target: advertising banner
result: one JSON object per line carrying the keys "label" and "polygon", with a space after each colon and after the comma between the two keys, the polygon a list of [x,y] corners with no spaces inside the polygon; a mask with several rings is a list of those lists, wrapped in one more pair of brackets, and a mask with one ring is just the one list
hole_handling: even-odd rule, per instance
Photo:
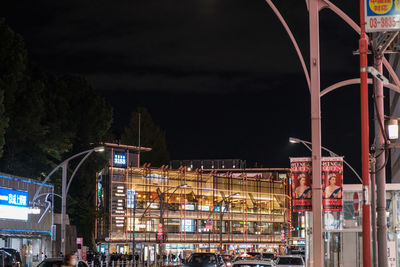
{"label": "advertising banner", "polygon": [[292,186],[293,212],[299,212],[312,211],[312,192],[311,188],[312,184],[312,167],[311,158],[290,158],[291,168],[291,180]]}
{"label": "advertising banner", "polygon": [[24,191],[15,190],[6,188],[0,188],[0,219],[28,220],[28,210],[29,212],[28,204],[29,200],[28,199],[28,192]]}
{"label": "advertising banner", "polygon": [[343,203],[343,157],[323,157],[322,160],[322,177],[323,181],[322,185],[323,191],[323,211],[342,211]]}
{"label": "advertising banner", "polygon": [[392,31],[396,31],[400,29],[400,0],[365,0],[365,14],[366,28],[366,32],[377,32]]}

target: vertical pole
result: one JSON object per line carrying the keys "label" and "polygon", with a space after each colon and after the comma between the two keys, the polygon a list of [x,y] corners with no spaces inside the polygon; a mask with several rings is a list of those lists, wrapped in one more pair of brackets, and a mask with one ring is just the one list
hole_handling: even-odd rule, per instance
{"label": "vertical pole", "polygon": [[[52,229],[52,234],[56,235],[56,230],[54,226],[54,185],[52,188]],[[54,257],[56,256],[54,251],[55,249],[55,240],[57,239],[52,236],[51,241],[51,256]]]}
{"label": "vertical pole", "polygon": [[368,111],[368,76],[367,72],[368,60],[367,56],[368,48],[368,42],[365,30],[364,4],[365,0],[360,0],[360,38],[359,42],[360,64],[360,92],[361,114],[361,149],[363,190],[362,220],[363,242],[363,267],[371,267],[371,233],[370,214],[369,191],[369,134]]}
{"label": "vertical pole", "polygon": [[371,214],[372,234],[372,238],[373,244],[372,242],[373,260],[373,266],[378,266],[378,262],[377,241],[377,232],[376,211],[376,189],[375,185],[376,181],[375,176],[375,162],[374,158],[371,158],[371,209],[372,213]]}
{"label": "vertical pole", "polygon": [[133,229],[133,236],[132,241],[133,245],[132,249],[133,259],[133,266],[136,267],[136,258],[135,254],[136,250],[135,231],[135,225],[136,207],[136,191],[134,194],[134,200],[133,205],[134,203],[133,212],[133,223],[132,221]]}
{"label": "vertical pole", "polygon": [[61,222],[61,246],[60,251],[65,257],[66,248],[65,248],[66,228],[66,195],[67,175],[67,168],[68,162],[65,162],[62,166],[62,203]]}
{"label": "vertical pole", "polygon": [[324,265],[323,259],[322,220],[322,196],[321,173],[321,128],[320,105],[320,71],[319,48],[319,0],[309,0],[309,16],[310,38],[310,64],[311,82],[310,86],[311,90],[311,128],[312,134],[312,174],[313,176],[312,191],[313,227],[312,232],[313,253],[310,262],[310,266],[323,267]]}
{"label": "vertical pole", "polygon": [[[223,211],[222,206],[224,202],[223,200],[222,200],[219,205],[220,207],[220,230],[219,228],[220,232],[220,254],[222,254],[222,239],[223,241],[222,233],[222,229],[223,215]],[[226,206],[226,203],[225,204]]]}
{"label": "vertical pole", "polygon": [[[375,98],[377,111],[375,113],[375,140],[376,144],[375,147],[379,149],[379,152],[376,159],[376,176],[377,198],[376,208],[377,214],[377,229],[378,251],[378,266],[388,266],[387,255],[387,233],[386,210],[386,192],[385,185],[386,181],[385,172],[385,153],[381,149],[385,147],[385,139],[383,135],[382,129],[384,129],[384,112],[383,89],[383,83],[379,80],[375,78]],[[375,58],[375,65],[379,73],[383,73],[382,58]]]}
{"label": "vertical pole", "polygon": [[163,235],[161,240],[160,241],[160,256],[161,266],[165,265],[164,264],[164,251],[163,251],[164,227],[163,215],[164,207],[164,194],[166,193],[161,193],[159,199],[160,197],[160,222],[162,225],[163,231]]}
{"label": "vertical pole", "polygon": [[139,149],[138,154],[138,158],[137,167],[140,168],[140,155],[141,139],[141,114],[139,111],[138,118],[138,147]]}

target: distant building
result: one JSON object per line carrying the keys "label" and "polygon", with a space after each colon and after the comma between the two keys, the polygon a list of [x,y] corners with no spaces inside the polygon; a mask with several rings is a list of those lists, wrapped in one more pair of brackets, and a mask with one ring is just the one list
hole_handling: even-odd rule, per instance
{"label": "distant building", "polygon": [[[132,253],[134,249],[143,260],[154,261],[160,252],[160,243],[165,254],[176,255],[190,253],[197,251],[218,251],[221,243],[223,251],[279,251],[287,243],[286,236],[282,242],[282,231],[287,227],[291,228],[291,217],[289,176],[290,168],[238,169],[246,162],[237,160],[203,162],[203,173],[195,169],[201,169],[201,161],[192,161],[193,166],[188,165],[177,170],[171,170],[165,167],[159,169],[141,168],[127,164],[128,160],[115,163],[115,155],[124,150],[121,144],[121,151],[114,147],[110,154],[109,164],[97,174],[97,208],[100,214],[96,224],[95,238],[100,252],[111,253]],[[129,153],[137,153],[134,147]],[[179,162],[174,166],[185,166]],[[193,170],[189,172],[187,166]]]}
{"label": "distant building", "polygon": [[48,256],[52,256],[52,227],[54,219],[51,198],[54,188],[52,185],[44,184],[39,197],[33,203],[33,198],[41,183],[35,180],[16,176],[8,174],[0,173],[0,247],[10,247],[20,251],[21,256],[24,266],[32,266],[37,264],[40,260],[40,256],[42,252]]}

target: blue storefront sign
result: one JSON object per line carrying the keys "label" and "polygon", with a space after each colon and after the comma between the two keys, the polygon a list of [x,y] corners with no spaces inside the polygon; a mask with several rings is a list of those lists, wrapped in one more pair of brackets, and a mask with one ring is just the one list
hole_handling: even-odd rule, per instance
{"label": "blue storefront sign", "polygon": [[0,219],[5,219],[28,220],[28,205],[29,203],[28,192],[24,191],[15,190],[6,188],[0,188]]}
{"label": "blue storefront sign", "polygon": [[121,167],[126,167],[127,165],[127,157],[126,153],[122,152],[114,152],[114,155],[113,160],[114,166]]}

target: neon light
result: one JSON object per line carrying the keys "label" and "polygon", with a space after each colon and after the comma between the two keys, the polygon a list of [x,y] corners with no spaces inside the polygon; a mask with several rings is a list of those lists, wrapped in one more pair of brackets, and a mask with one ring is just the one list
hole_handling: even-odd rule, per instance
{"label": "neon light", "polygon": [[40,233],[49,234],[50,236],[52,235],[51,231],[35,230],[25,230],[9,229],[0,229],[0,231],[7,232],[25,232]]}
{"label": "neon light", "polygon": [[[9,177],[1,175],[0,174],[0,178],[2,178],[10,180],[22,182],[31,184],[40,185],[42,184],[40,183],[27,180],[23,180],[18,178]],[[53,185],[43,184],[43,186],[50,187],[50,188],[54,187]]]}

